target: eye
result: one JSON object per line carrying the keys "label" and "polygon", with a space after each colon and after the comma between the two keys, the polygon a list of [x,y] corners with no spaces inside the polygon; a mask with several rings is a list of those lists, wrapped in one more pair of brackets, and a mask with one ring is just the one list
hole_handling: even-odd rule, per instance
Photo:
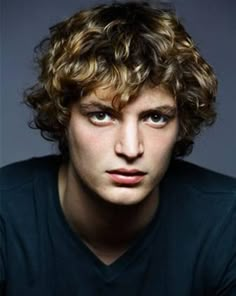
{"label": "eye", "polygon": [[105,125],[109,123],[113,122],[113,118],[112,117],[109,113],[102,111],[97,111],[95,112],[91,112],[88,114],[89,120],[93,123],[97,125]]}
{"label": "eye", "polygon": [[154,127],[163,127],[169,122],[170,118],[166,115],[159,113],[150,113],[152,114],[148,114],[144,117],[144,121]]}

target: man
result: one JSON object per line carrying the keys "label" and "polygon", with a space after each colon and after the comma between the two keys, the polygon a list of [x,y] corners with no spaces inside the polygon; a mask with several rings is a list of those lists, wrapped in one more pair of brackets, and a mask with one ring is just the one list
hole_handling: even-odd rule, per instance
{"label": "man", "polygon": [[1,200],[0,215],[1,247],[0,251],[1,285],[4,295],[58,295],[147,295],[192,296],[209,295],[236,296],[236,181],[176,158],[190,153],[194,139],[204,125],[211,125],[215,118],[214,106],[217,83],[212,69],[200,55],[192,40],[172,11],[142,3],[129,3],[104,5],[80,12],[50,29],[50,36],[41,43],[38,51],[39,75],[38,83],[26,93],[25,102],[34,109],[34,123],[46,139],[58,142],[60,155],[32,159],[7,166],[1,170]]}

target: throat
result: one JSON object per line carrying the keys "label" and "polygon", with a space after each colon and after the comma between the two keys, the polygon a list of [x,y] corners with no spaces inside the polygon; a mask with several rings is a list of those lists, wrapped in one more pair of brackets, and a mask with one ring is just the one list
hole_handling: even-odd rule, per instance
{"label": "throat", "polygon": [[141,234],[146,228],[153,218],[157,209],[159,200],[157,192],[153,192],[150,196],[146,197],[144,201],[137,204],[127,206],[125,205],[116,205],[99,201],[99,199],[87,194],[80,190],[81,187],[76,186],[77,182],[71,182],[72,178],[69,179],[64,168],[60,170],[59,177],[59,187],[60,203],[65,217],[73,232],[77,234],[83,242],[104,264],[111,264],[126,252],[133,243]]}
{"label": "throat", "polygon": [[109,265],[113,263],[128,251],[128,250],[140,236],[141,236],[148,226],[147,223],[141,225],[141,224],[138,220],[137,214],[131,213],[124,215],[124,213],[120,214],[114,213],[114,217],[111,219],[110,215],[106,220],[104,216],[102,220],[97,220],[91,228],[88,223],[83,229],[77,230],[80,237],[83,242],[97,258],[105,264]]}

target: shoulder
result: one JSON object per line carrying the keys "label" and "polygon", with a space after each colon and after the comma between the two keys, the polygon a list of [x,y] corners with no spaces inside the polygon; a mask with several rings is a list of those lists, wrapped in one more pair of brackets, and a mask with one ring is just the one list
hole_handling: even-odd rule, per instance
{"label": "shoulder", "polygon": [[23,206],[31,203],[35,195],[42,191],[46,185],[50,187],[49,183],[51,184],[52,180],[52,176],[54,176],[59,164],[59,158],[56,156],[46,156],[42,157],[34,158],[10,164],[0,169],[0,212],[7,214],[6,213],[8,208],[15,211],[14,208],[22,208]]}
{"label": "shoulder", "polygon": [[198,253],[204,258],[204,263],[203,267],[206,272],[207,282],[212,283],[213,286],[221,287],[222,281],[236,280],[236,263],[235,258],[236,230],[236,179],[225,175],[182,160],[174,160],[171,164],[165,178],[165,188],[168,188],[168,206],[172,211],[172,221],[175,220],[174,225],[175,229],[181,229],[180,232],[184,234],[184,239],[188,240],[188,246],[200,244],[201,252]]}
{"label": "shoulder", "polygon": [[22,161],[10,164],[0,169],[0,190],[8,190],[12,188],[17,187],[25,183],[31,182],[33,177],[33,165],[34,161],[33,159],[29,159],[29,160]]}
{"label": "shoulder", "polygon": [[15,229],[19,229],[19,227],[26,228],[28,223],[30,225],[34,219],[33,215],[37,212],[37,208],[45,206],[48,196],[48,192],[51,192],[54,183],[55,174],[58,168],[58,157],[54,156],[48,156],[44,157],[40,157],[22,161],[8,165],[0,169],[0,223],[3,223],[7,225],[14,225]]}
{"label": "shoulder", "polygon": [[7,190],[16,189],[16,188],[32,182],[35,177],[40,174],[41,171],[46,171],[52,167],[58,161],[58,157],[53,155],[49,155],[51,156],[46,156],[42,157],[34,158],[10,164],[1,168],[0,169],[0,190],[3,191]]}
{"label": "shoulder", "polygon": [[192,163],[181,160],[176,160],[172,162],[169,171],[170,175],[175,178],[175,181],[183,185],[189,186],[198,191],[205,193],[223,193],[227,194],[228,193],[232,194],[236,197],[236,178],[225,175],[200,166]]}

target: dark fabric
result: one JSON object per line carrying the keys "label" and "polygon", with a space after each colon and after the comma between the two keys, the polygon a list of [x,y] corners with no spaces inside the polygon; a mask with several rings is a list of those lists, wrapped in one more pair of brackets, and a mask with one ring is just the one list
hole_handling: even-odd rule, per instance
{"label": "dark fabric", "polygon": [[128,251],[112,264],[108,266],[104,265],[83,243],[77,235],[72,231],[67,223],[60,207],[57,189],[57,177],[60,158],[53,156],[49,156],[17,163],[3,168],[0,174],[0,275],[2,295],[11,296],[42,296],[53,295],[58,296],[67,295],[104,296],[108,295],[117,296],[198,296],[205,295],[236,296],[236,183],[234,179],[224,176],[182,161],[173,161],[164,179],[161,183],[160,205],[154,218],[142,234],[130,247]]}

